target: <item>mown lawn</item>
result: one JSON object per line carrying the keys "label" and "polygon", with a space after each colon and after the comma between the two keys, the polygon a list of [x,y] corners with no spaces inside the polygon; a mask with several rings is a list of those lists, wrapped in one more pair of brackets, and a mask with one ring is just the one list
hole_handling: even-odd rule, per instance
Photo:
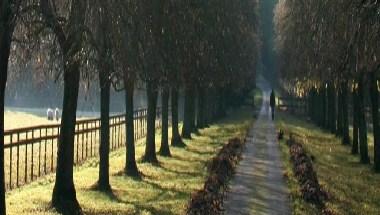
{"label": "mown lawn", "polygon": [[[161,165],[155,166],[138,162],[138,166],[143,175],[141,179],[126,177],[121,173],[123,169],[125,160],[125,149],[121,149],[111,153],[110,158],[111,185],[113,190],[113,194],[104,194],[90,189],[96,182],[98,175],[98,159],[91,159],[82,166],[75,168],[75,182],[78,199],[85,214],[184,214],[190,195],[193,191],[202,187],[206,174],[206,164],[230,137],[243,137],[252,121],[252,110],[248,108],[242,108],[229,114],[227,118],[204,130],[200,130],[198,135],[194,135],[192,140],[186,140],[187,148],[171,148],[173,158],[158,157]],[[50,175],[44,178],[18,189],[8,192],[6,197],[8,214],[56,214],[48,207],[54,183],[54,175]],[[142,156],[144,149],[143,140],[137,144],[136,154],[138,159]],[[157,134],[157,151],[160,144],[160,134]]]}
{"label": "mown lawn", "polygon": [[[380,174],[375,174],[372,170],[370,165],[363,165],[359,163],[359,157],[350,154],[351,147],[341,145],[341,140],[311,124],[284,113],[279,113],[277,120],[277,126],[285,131],[287,140],[289,133],[294,133],[298,140],[302,142],[309,154],[315,156],[314,167],[318,176],[319,181],[323,188],[332,195],[331,200],[327,202],[327,207],[333,210],[336,214],[349,215],[375,215],[380,214]],[[284,141],[280,142],[284,162],[289,179],[288,182],[293,202],[293,214],[298,215],[311,214],[309,215],[318,214],[318,211],[309,204],[305,203],[302,199],[298,184],[292,173],[291,165],[289,161],[289,150]],[[372,152],[372,143],[370,149]]]}

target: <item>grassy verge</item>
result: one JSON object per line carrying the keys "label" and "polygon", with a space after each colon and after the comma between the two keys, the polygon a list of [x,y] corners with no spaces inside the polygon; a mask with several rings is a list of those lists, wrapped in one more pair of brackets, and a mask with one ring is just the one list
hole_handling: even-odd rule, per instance
{"label": "grassy verge", "polygon": [[[341,141],[333,135],[327,133],[315,126],[302,120],[300,120],[287,114],[279,113],[277,120],[277,126],[285,131],[286,134],[293,133],[300,138],[305,148],[309,154],[314,156],[315,160],[313,164],[318,176],[319,182],[324,189],[332,195],[332,199],[327,202],[327,208],[331,209],[337,214],[379,214],[380,208],[380,187],[378,186],[380,179],[380,175],[373,173],[369,165],[359,165],[359,158],[350,154],[350,147],[341,145]],[[280,143],[285,170],[288,177],[288,184],[290,189],[293,206],[293,214],[299,215],[310,214],[318,214],[317,210],[303,200],[296,180],[292,172],[291,165],[289,161],[289,149],[282,140]]]}
{"label": "grassy verge", "polygon": [[[202,187],[207,173],[205,166],[206,162],[232,137],[243,137],[252,120],[251,114],[252,110],[246,107],[236,111],[231,112],[227,118],[206,129],[202,130],[191,140],[186,140],[187,148],[171,148],[173,157],[171,158],[159,157],[160,165],[154,166],[139,162],[138,166],[144,177],[140,180],[126,177],[119,173],[123,170],[125,159],[125,149],[118,150],[110,154],[110,168],[111,176],[110,180],[113,190],[113,195],[105,194],[91,190],[91,186],[95,183],[98,176],[98,159],[91,159],[82,166],[76,167],[74,174],[78,200],[86,214],[183,214],[191,192]],[[54,183],[54,175],[50,175],[44,178],[18,189],[13,190],[7,193],[7,206],[8,214],[55,214],[49,207],[49,203]],[[144,151],[144,144],[140,140],[136,149],[137,158],[141,157]],[[160,137],[157,133],[157,150],[159,146]]]}

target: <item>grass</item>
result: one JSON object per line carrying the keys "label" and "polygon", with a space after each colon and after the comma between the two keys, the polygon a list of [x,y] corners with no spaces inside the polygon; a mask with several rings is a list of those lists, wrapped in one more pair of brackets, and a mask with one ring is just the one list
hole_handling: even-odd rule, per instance
{"label": "grass", "polygon": [[[283,113],[279,113],[277,120],[278,127],[284,130],[286,134],[294,133],[303,144],[308,153],[316,158],[314,162],[314,167],[317,173],[319,181],[323,188],[331,194],[332,198],[327,203],[327,207],[333,210],[336,214],[349,215],[374,215],[379,214],[380,208],[380,188],[379,183],[380,179],[380,175],[373,172],[370,165],[363,165],[359,163],[359,157],[350,154],[350,147],[341,145],[341,140],[311,124],[299,119]],[[293,214],[298,215],[311,214],[309,215],[318,214],[318,211],[309,204],[302,200],[301,194],[296,180],[293,175],[291,165],[289,161],[289,150],[284,141],[280,141],[283,161],[285,165],[285,170],[289,177],[288,184],[291,192],[291,196],[293,204]]]}
{"label": "grass", "polygon": [[48,120],[44,117],[34,116],[36,115],[20,112],[8,111],[4,111],[4,122],[5,130],[34,126],[39,125],[44,125],[57,124],[57,121],[50,121]]}
{"label": "grass", "polygon": [[[138,167],[144,175],[141,179],[128,178],[119,173],[123,170],[125,159],[125,148],[110,153],[110,181],[113,190],[113,194],[106,194],[91,190],[91,186],[95,184],[98,176],[98,159],[90,159],[83,165],[75,168],[74,177],[77,193],[77,197],[83,209],[86,214],[183,214],[190,196],[193,191],[201,188],[207,173],[205,167],[208,162],[230,137],[243,137],[252,121],[251,113],[252,109],[244,108],[230,113],[227,118],[204,130],[200,130],[198,135],[193,136],[193,140],[186,140],[187,148],[171,148],[173,158],[158,157],[160,165],[154,166],[138,161]],[[49,175],[30,184],[8,192],[6,197],[8,214],[55,214],[53,210],[49,209],[49,204],[54,183],[54,175]],[[136,148],[137,159],[141,157],[144,151],[144,141],[138,141]],[[159,146],[160,133],[157,133],[157,151]]]}

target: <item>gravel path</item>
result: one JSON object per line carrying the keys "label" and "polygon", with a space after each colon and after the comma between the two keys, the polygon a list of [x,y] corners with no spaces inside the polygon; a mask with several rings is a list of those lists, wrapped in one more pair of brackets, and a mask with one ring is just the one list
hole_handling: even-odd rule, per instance
{"label": "gravel path", "polygon": [[270,118],[269,97],[271,89],[265,81],[260,81],[258,85],[263,90],[263,104],[260,111],[259,116],[249,134],[247,142],[246,148],[243,154],[243,159],[238,166],[236,174],[231,183],[225,204],[225,214],[232,215],[244,214],[245,215],[251,214],[258,215],[291,215],[290,203],[287,185],[283,178],[283,170],[281,162],[280,153],[276,135],[276,129],[274,124]]}

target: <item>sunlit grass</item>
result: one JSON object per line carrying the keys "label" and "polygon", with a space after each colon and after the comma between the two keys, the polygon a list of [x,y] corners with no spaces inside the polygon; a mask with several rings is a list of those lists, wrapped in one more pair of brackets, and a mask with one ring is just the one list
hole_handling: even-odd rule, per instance
{"label": "sunlit grass", "polygon": [[57,124],[57,121],[50,121],[46,119],[48,118],[38,116],[31,114],[20,112],[9,111],[5,111],[4,114],[5,123],[4,121],[5,130],[20,128],[33,126],[40,125],[44,125]]}
{"label": "sunlit grass", "polygon": [[[91,186],[95,184],[98,177],[98,159],[91,159],[82,166],[75,168],[75,182],[78,200],[86,214],[183,214],[191,192],[202,187],[206,174],[205,163],[210,160],[227,140],[232,137],[240,137],[244,136],[252,120],[252,109],[244,108],[233,112],[225,119],[206,129],[200,130],[198,135],[194,135],[192,140],[186,140],[187,148],[171,148],[173,158],[158,157],[161,165],[155,166],[139,162],[144,150],[144,144],[141,140],[137,145],[136,151],[138,162],[138,166],[143,175],[142,179],[133,179],[120,174],[124,167],[125,157],[125,149],[121,149],[111,153],[110,158],[110,169],[111,175],[110,180],[113,191],[112,195],[91,190]],[[54,183],[54,175],[50,175],[31,184],[7,193],[7,206],[8,214],[55,214],[49,207],[49,203]],[[160,136],[158,131],[157,138],[157,151],[160,144]]]}
{"label": "sunlit grass", "polygon": [[[341,145],[341,140],[311,124],[288,115],[281,113],[277,119],[277,125],[284,130],[287,135],[291,132],[295,134],[302,142],[309,154],[315,156],[314,167],[318,176],[319,181],[323,188],[332,195],[332,199],[327,203],[327,207],[333,210],[337,214],[374,215],[379,214],[380,208],[380,188],[379,183],[380,179],[380,175],[373,172],[370,165],[363,165],[359,163],[359,157],[350,154],[350,147]],[[297,182],[293,175],[289,160],[289,153],[284,141],[281,141],[281,147],[284,161],[289,178],[288,182],[291,192],[293,203],[293,214],[317,214],[316,210],[302,200]]]}

